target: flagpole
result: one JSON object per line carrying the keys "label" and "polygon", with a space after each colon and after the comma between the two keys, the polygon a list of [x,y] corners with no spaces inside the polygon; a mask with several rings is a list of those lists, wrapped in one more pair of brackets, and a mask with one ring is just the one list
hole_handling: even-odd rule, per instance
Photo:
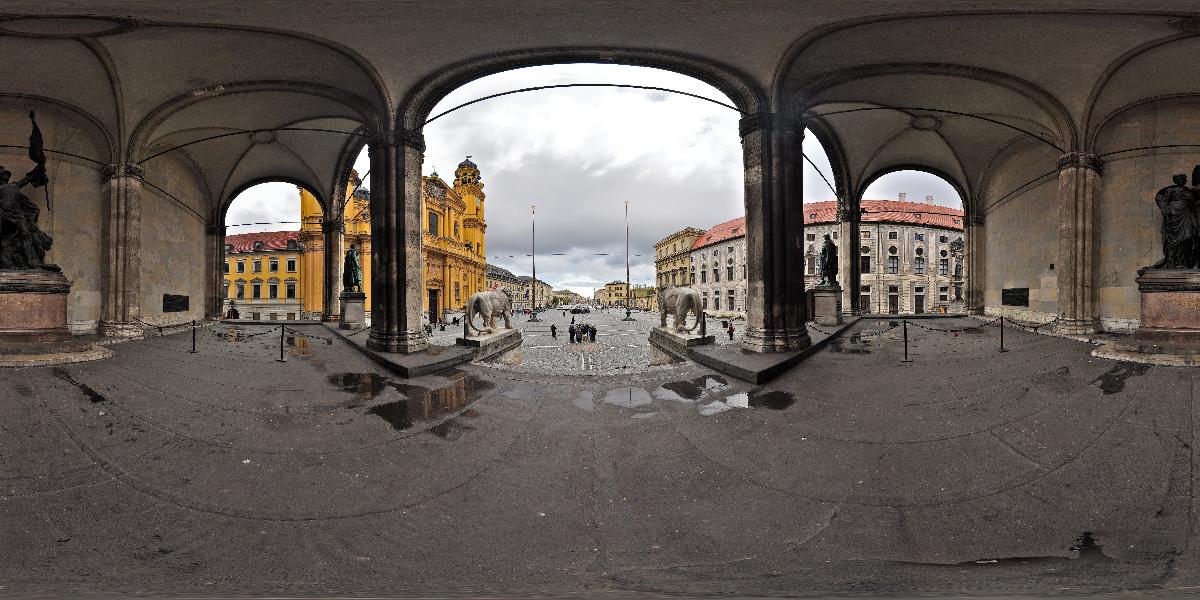
{"label": "flagpole", "polygon": [[529,322],[536,322],[540,321],[536,312],[537,306],[536,300],[537,296],[536,255],[536,228],[535,205],[531,205],[531,256],[532,278],[530,285],[530,299],[531,313]]}

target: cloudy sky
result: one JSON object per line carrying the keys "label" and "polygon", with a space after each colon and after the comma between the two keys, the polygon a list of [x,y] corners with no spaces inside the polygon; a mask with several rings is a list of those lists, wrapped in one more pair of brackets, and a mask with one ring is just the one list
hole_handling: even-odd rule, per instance
{"label": "cloudy sky", "polygon": [[[631,279],[636,283],[654,283],[653,243],[685,226],[704,228],[744,215],[738,112],[688,96],[655,91],[611,88],[573,88],[529,92],[488,100],[459,110],[426,125],[425,175],[435,171],[450,184],[457,164],[468,154],[479,165],[486,195],[487,260],[522,275],[530,273],[530,205],[536,205],[538,279],[588,295],[597,287],[625,276],[625,201],[629,201]],[[617,83],[671,88],[730,103],[717,89],[685,76],[654,69],[608,65],[562,65],[521,69],[490,76],[465,85],[444,99],[432,115],[479,97],[525,87],[570,83]],[[298,197],[294,186],[278,183],[252,187],[232,203],[226,224],[298,221]],[[910,200],[932,195],[939,204],[961,206],[952,188],[938,178],[908,171],[883,177],[866,191],[866,198],[893,198],[906,191]],[[804,182],[805,202],[833,200],[833,194],[809,164],[805,165]],[[831,174],[828,162],[815,136],[807,135],[803,150],[827,177]],[[299,228],[296,222],[230,228],[230,233]],[[369,169],[365,150],[356,167],[361,174]]]}

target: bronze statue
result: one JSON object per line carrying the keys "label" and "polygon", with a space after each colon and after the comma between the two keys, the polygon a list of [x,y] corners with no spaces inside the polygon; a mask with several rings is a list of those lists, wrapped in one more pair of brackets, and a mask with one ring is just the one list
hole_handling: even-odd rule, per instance
{"label": "bronze statue", "polygon": [[821,280],[818,285],[837,285],[837,277],[839,270],[837,248],[831,239],[829,234],[824,234],[824,240],[819,259],[819,264]]}
{"label": "bronze statue", "polygon": [[10,183],[12,172],[0,166],[0,269],[39,269],[58,270],[56,266],[44,263],[45,255],[52,245],[52,238],[38,228],[39,207],[21,192],[21,188],[31,184],[35,187],[45,186],[48,182],[45,166],[46,159],[40,130],[37,126],[34,113],[30,111],[30,117],[33,127],[30,137],[29,156],[36,166],[22,178]]}
{"label": "bronze statue", "polygon": [[1200,248],[1197,237],[1200,232],[1197,210],[1198,198],[1197,178],[1200,174],[1200,164],[1193,172],[1192,187],[1187,186],[1187,177],[1182,174],[1173,175],[1173,184],[1159,190],[1155,196],[1155,202],[1162,214],[1163,259],[1151,267],[1159,269],[1191,269],[1200,266],[1197,255]]}
{"label": "bronze statue", "polygon": [[355,244],[351,244],[350,248],[346,251],[343,266],[343,292],[362,292],[362,283],[363,277],[358,254]]}

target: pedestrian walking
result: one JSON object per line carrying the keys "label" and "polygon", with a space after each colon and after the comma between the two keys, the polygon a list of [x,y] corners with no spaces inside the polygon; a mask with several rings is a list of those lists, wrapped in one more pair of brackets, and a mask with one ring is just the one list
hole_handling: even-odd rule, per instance
{"label": "pedestrian walking", "polygon": [[568,330],[569,336],[569,343],[575,343],[577,330],[574,324],[570,325]]}
{"label": "pedestrian walking", "polygon": [[728,335],[730,340],[734,340],[734,326],[732,321],[729,322],[728,331]]}
{"label": "pedestrian walking", "polygon": [[575,317],[573,316],[572,315],[570,323],[573,325],[575,324]]}
{"label": "pedestrian walking", "polygon": [[595,341],[597,331],[594,325],[588,325],[588,332],[590,341],[594,343]]}
{"label": "pedestrian walking", "polygon": [[551,323],[550,330],[552,338],[552,339],[556,339],[556,334],[557,330],[556,325],[552,324]]}

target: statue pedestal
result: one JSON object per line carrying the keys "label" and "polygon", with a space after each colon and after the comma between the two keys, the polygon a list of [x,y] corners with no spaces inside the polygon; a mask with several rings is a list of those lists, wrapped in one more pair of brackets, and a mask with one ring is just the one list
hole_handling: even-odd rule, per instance
{"label": "statue pedestal", "polygon": [[836,326],[842,324],[841,297],[842,291],[839,285],[819,285],[813,288],[813,319],[818,325],[827,326]]}
{"label": "statue pedestal", "polygon": [[7,366],[30,366],[68,363],[105,357],[112,354],[74,338],[67,327],[66,318],[67,297],[71,284],[61,272],[38,269],[23,270],[0,270],[0,364]]}
{"label": "statue pedestal", "polygon": [[344,292],[339,295],[340,302],[339,329],[354,329],[366,326],[365,307],[365,301],[366,297],[365,293],[359,292]]}
{"label": "statue pedestal", "polygon": [[1144,269],[1136,279],[1141,297],[1141,325],[1133,334],[1132,341],[1120,344],[1127,351],[1154,354],[1200,354],[1200,270],[1172,270]]}
{"label": "statue pedestal", "polygon": [[522,345],[522,333],[516,329],[506,329],[501,326],[496,332],[489,334],[485,333],[466,337],[460,337],[455,340],[457,345],[474,349],[474,360],[481,360],[488,359],[506,352]]}

